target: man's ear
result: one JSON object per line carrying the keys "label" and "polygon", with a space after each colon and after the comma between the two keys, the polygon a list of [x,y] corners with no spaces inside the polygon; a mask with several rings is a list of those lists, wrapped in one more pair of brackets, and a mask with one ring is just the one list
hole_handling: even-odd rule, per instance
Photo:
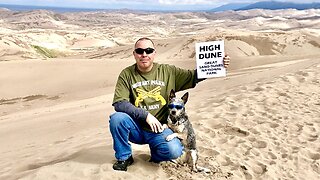
{"label": "man's ear", "polygon": [[175,92],[173,89],[171,89],[169,97],[169,101],[170,100],[176,97]]}
{"label": "man's ear", "polygon": [[184,104],[186,104],[188,100],[189,93],[187,92],[180,98],[183,100]]}

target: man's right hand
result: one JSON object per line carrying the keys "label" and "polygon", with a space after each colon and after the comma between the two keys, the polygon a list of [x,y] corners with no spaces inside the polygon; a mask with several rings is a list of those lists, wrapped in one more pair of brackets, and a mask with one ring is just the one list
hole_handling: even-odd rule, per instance
{"label": "man's right hand", "polygon": [[164,129],[162,125],[158,120],[158,119],[153,116],[152,114],[148,113],[146,121],[148,123],[151,128],[153,132],[157,133],[161,133]]}

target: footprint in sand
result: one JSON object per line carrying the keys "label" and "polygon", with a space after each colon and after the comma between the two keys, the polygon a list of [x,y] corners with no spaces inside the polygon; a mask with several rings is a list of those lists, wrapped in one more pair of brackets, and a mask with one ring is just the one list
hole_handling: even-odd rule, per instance
{"label": "footprint in sand", "polygon": [[231,113],[234,112],[238,112],[239,111],[239,107],[233,103],[231,102],[227,103],[228,105],[228,109],[229,109],[228,113],[230,113],[232,115],[237,115],[237,113]]}
{"label": "footprint in sand", "polygon": [[264,88],[260,86],[259,86],[255,88],[254,87],[253,91],[258,92],[260,92],[264,90]]}
{"label": "footprint in sand", "polygon": [[254,141],[252,144],[253,147],[258,148],[266,148],[267,146],[267,142],[258,140],[259,141]]}
{"label": "footprint in sand", "polygon": [[313,142],[317,140],[319,136],[318,134],[307,134],[307,140],[311,142]]}
{"label": "footprint in sand", "polygon": [[244,175],[246,180],[250,180],[254,178],[253,177],[248,171],[248,168],[246,166],[242,165],[240,167]]}
{"label": "footprint in sand", "polygon": [[263,101],[265,107],[272,107],[278,105],[280,103],[278,99],[274,97],[267,97],[269,98],[265,98]]}
{"label": "footprint in sand", "polygon": [[237,127],[225,127],[224,132],[225,130],[225,133],[229,135],[233,135],[241,137],[245,137],[249,135],[249,132],[241,129]]}
{"label": "footprint in sand", "polygon": [[319,136],[317,130],[312,126],[305,125],[301,127],[301,132],[299,132],[298,137],[297,135],[296,141],[301,144],[305,144],[309,142],[314,142],[318,140],[319,138]]}
{"label": "footprint in sand", "polygon": [[295,74],[301,75],[307,77],[309,76],[309,72],[301,71],[299,71]]}
{"label": "footprint in sand", "polygon": [[222,155],[218,155],[216,160],[217,160],[218,163],[223,166],[227,166],[231,164],[232,164],[232,162],[228,156]]}
{"label": "footprint in sand", "polygon": [[319,136],[316,128],[315,128],[313,123],[309,123],[307,127],[306,125],[304,128],[304,133],[305,131],[304,135],[308,141],[312,142],[317,140]]}
{"label": "footprint in sand", "polygon": [[319,174],[320,174],[320,162],[313,162],[311,165],[311,167],[313,170],[314,171]]}
{"label": "footprint in sand", "polygon": [[320,158],[320,153],[318,152],[314,152],[310,150],[307,152],[307,157],[315,161],[319,160]]}
{"label": "footprint in sand", "polygon": [[261,133],[261,132],[254,128],[250,129],[249,131],[255,135],[260,135]]}
{"label": "footprint in sand", "polygon": [[204,154],[209,156],[211,157],[215,157],[221,154],[220,153],[220,152],[217,151],[211,147],[199,146],[199,150],[200,154]]}
{"label": "footprint in sand", "polygon": [[210,136],[208,137],[214,138],[216,135],[216,131],[215,133],[214,129],[207,127],[205,126],[208,126],[202,123],[194,123],[194,128],[196,129],[196,133],[199,134],[201,134],[201,136],[199,136],[199,140],[202,140],[207,141],[207,137]]}
{"label": "footprint in sand", "polygon": [[268,156],[273,160],[277,159],[277,156],[272,152],[268,152]]}
{"label": "footprint in sand", "polygon": [[291,149],[292,149],[291,153],[294,154],[294,153],[298,153],[300,149],[300,147],[296,146],[292,146]]}
{"label": "footprint in sand", "polygon": [[267,166],[264,164],[259,162],[255,162],[254,164],[253,162],[251,169],[252,167],[252,171],[256,174],[261,175],[265,173],[266,171],[267,173]]}
{"label": "footprint in sand", "polygon": [[269,122],[269,126],[272,128],[276,128],[280,126],[278,125],[280,124],[271,122],[270,124]]}
{"label": "footprint in sand", "polygon": [[299,124],[295,124],[293,125],[288,127],[288,131],[291,135],[293,133],[299,135],[301,134],[303,127],[303,125]]}
{"label": "footprint in sand", "polygon": [[300,83],[299,79],[295,76],[291,75],[287,75],[289,76],[286,76],[284,80],[287,82],[291,83],[293,85],[299,85]]}
{"label": "footprint in sand", "polygon": [[69,140],[73,139],[75,137],[71,136],[62,140],[55,141],[53,144],[55,145],[66,142]]}

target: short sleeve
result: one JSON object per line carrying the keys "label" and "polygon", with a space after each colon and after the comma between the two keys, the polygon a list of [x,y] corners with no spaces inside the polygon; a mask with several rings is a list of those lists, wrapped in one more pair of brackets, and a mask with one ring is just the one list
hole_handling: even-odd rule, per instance
{"label": "short sleeve", "polygon": [[123,100],[131,101],[130,100],[130,91],[129,80],[126,72],[123,70],[120,74],[117,80],[114,93],[113,103]]}

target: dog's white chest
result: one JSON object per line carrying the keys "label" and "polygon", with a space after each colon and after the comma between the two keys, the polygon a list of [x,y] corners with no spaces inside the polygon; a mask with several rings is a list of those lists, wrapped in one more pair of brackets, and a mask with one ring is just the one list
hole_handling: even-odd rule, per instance
{"label": "dog's white chest", "polygon": [[171,123],[173,122],[169,121],[168,125],[174,132],[178,133],[182,133],[184,131],[185,127],[185,125],[183,124],[173,124]]}
{"label": "dog's white chest", "polygon": [[176,126],[176,132],[180,132],[179,133],[183,132],[183,131],[185,127],[185,125],[183,124],[179,124],[181,125]]}

